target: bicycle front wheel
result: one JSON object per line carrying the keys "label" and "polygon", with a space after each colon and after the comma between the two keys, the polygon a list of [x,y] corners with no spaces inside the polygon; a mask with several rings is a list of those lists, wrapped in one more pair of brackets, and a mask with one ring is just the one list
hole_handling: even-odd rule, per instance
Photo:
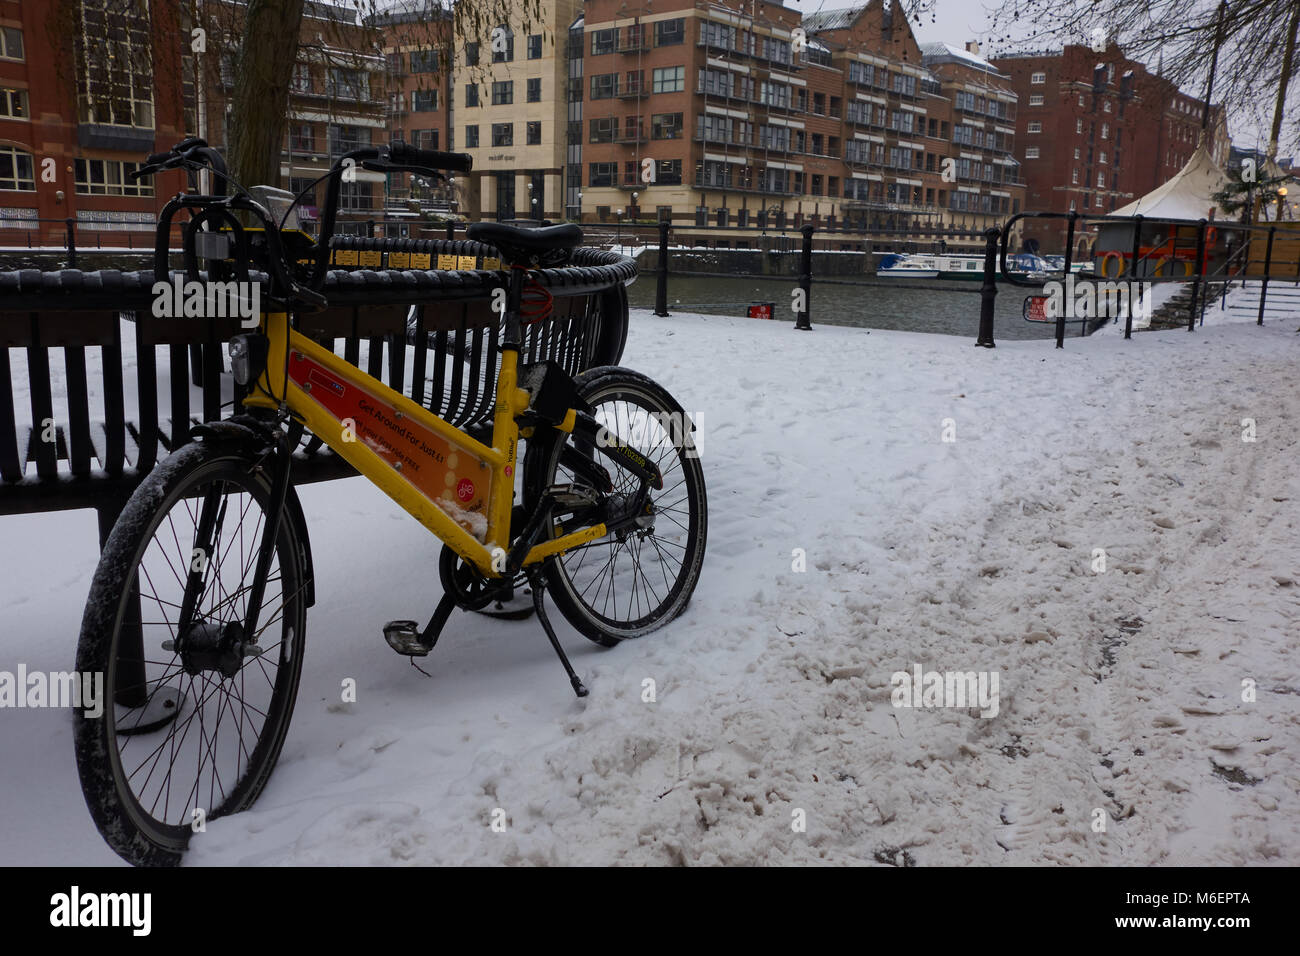
{"label": "bicycle front wheel", "polygon": [[[278,758],[289,724],[301,670],[306,602],[303,555],[290,521],[281,521],[255,634],[244,636],[252,580],[271,498],[270,478],[256,459],[202,440],[189,443],[158,465],[131,497],[105,546],[88,598],[77,654],[79,672],[104,675],[100,713],[76,711],[76,755],[84,796],[101,835],[120,856],[137,866],[178,864],[192,834],[211,819],[248,808],[260,794]],[[187,583],[199,576],[189,637],[175,650]]]}
{"label": "bicycle front wheel", "polygon": [[[691,425],[681,407],[665,389],[646,376],[620,367],[598,367],[575,377],[580,396],[591,405],[598,424],[656,464],[663,477],[663,489],[650,492],[651,520],[642,525],[611,534],[559,556],[546,565],[547,585],[555,603],[574,628],[598,644],[608,646],[652,632],[677,616],[688,605],[701,571],[707,535],[707,503],[703,473],[693,442],[689,440]],[[618,468],[588,443],[557,431],[550,442],[530,443],[525,461],[530,511],[547,487],[585,484],[574,456],[590,459],[609,471],[614,485],[613,496],[630,496],[638,489],[638,478]],[[563,526],[564,512],[552,515]],[[550,536],[555,536],[557,521],[551,521]]]}

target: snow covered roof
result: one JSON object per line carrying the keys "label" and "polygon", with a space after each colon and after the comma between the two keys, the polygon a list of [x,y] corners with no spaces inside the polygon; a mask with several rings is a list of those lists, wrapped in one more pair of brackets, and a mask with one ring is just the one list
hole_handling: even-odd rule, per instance
{"label": "snow covered roof", "polygon": [[825,10],[804,14],[801,20],[801,24],[805,31],[810,34],[823,31],[848,29],[864,8],[863,6],[833,10]]}
{"label": "snow covered roof", "polygon": [[1231,214],[1217,207],[1212,196],[1228,182],[1228,177],[1210,155],[1203,142],[1183,168],[1174,177],[1144,196],[1110,214],[1114,216],[1133,216],[1139,214],[1150,217],[1157,216],[1164,218],[1197,220],[1210,217],[1212,210],[1215,218],[1231,218]]}
{"label": "snow covered roof", "polygon": [[920,45],[924,63],[953,61],[960,62],[986,72],[999,73],[998,69],[989,61],[960,47],[944,42],[929,42]]}

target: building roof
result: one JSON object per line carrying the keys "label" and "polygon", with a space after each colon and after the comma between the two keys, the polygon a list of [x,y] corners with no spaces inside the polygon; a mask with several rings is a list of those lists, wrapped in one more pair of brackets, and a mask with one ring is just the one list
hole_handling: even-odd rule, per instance
{"label": "building roof", "polygon": [[845,29],[849,28],[866,5],[856,7],[833,10],[825,10],[804,14],[800,23],[807,33],[815,33],[825,31]]}
{"label": "building roof", "polygon": [[957,62],[985,72],[1000,74],[999,70],[988,60],[960,47],[944,42],[928,42],[920,45],[924,63],[928,66],[933,63],[952,62]]}

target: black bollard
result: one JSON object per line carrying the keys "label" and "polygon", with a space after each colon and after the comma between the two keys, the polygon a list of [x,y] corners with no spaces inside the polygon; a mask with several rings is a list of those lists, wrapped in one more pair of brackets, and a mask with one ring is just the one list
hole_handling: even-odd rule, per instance
{"label": "black bollard", "polygon": [[996,278],[998,253],[998,241],[1002,231],[996,227],[989,227],[984,233],[986,245],[983,278],[981,289],[981,305],[979,326],[976,346],[981,347],[994,348],[994,309],[997,292]]}
{"label": "black bollard", "polygon": [[802,310],[797,312],[795,330],[811,331],[810,316],[812,253],[812,239],[815,229],[812,225],[804,225],[801,229],[803,237],[799,286],[802,293]]}
{"label": "black bollard", "polygon": [[669,316],[667,304],[668,254],[668,240],[670,225],[669,220],[660,220],[658,225],[659,229],[659,257],[657,265],[655,315],[661,317]]}
{"label": "black bollard", "polygon": [[454,221],[451,221],[446,224],[446,238],[449,242],[455,239],[455,225]]}
{"label": "black bollard", "polygon": [[1206,232],[1208,220],[1204,219],[1199,220],[1197,235],[1196,252],[1196,270],[1189,309],[1188,324],[1188,331],[1195,331],[1198,307],[1200,303],[1206,256]]}
{"label": "black bollard", "polygon": [[1135,288],[1140,296],[1141,290],[1141,285],[1138,274],[1138,267],[1140,256],[1140,244],[1143,216],[1139,214],[1134,217],[1134,234],[1129,275],[1129,293],[1124,335],[1125,339],[1131,340],[1133,313],[1137,297],[1134,293]]}
{"label": "black bollard", "polygon": [[66,241],[68,256],[68,268],[73,269],[77,268],[77,254],[75,238],[75,221],[72,217],[65,220],[66,226]]}

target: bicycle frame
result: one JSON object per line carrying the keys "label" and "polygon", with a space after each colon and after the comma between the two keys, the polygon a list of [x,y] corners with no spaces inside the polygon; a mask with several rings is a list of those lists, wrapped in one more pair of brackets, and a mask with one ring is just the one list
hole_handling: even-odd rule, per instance
{"label": "bicycle frame", "polygon": [[[289,413],[484,576],[500,577],[506,570],[520,429],[515,417],[528,409],[529,393],[517,387],[519,318],[513,308],[507,316],[496,386],[491,446],[481,443],[427,409],[293,329],[286,312],[264,313],[260,329],[269,341],[267,368],[243,404]],[[603,522],[532,546],[523,560],[524,568],[607,534]],[[558,429],[572,431],[577,413],[572,409]]]}

